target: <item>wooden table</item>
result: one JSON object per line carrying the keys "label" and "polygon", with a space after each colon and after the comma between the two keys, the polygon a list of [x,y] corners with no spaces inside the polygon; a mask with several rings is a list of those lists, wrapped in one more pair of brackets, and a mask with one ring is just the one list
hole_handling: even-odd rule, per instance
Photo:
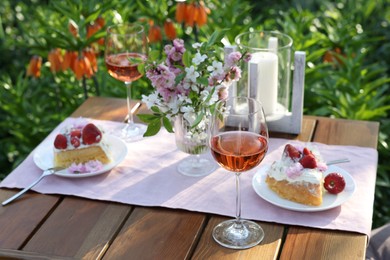
{"label": "wooden table", "polygon": [[[266,235],[260,245],[247,250],[234,250],[223,248],[214,242],[211,235],[212,228],[226,217],[208,214],[163,208],[144,207],[91,200],[76,197],[55,195],[46,195],[30,192],[22,199],[5,207],[0,207],[0,258],[57,259],[207,259],[364,259],[368,238],[362,234],[260,222]],[[304,116],[302,133],[297,136],[282,134],[276,136],[304,141],[314,141],[328,144],[351,145],[377,148],[379,123],[373,122],[333,119],[309,116]],[[125,99],[103,98],[94,97],[89,99],[71,115],[77,117],[81,116],[114,121],[123,121],[127,112]],[[4,200],[19,190],[0,189],[0,201]]]}

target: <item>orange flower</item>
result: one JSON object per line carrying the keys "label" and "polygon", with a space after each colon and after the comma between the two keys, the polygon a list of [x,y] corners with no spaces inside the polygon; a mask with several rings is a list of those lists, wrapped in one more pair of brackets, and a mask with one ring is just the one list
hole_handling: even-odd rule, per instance
{"label": "orange flower", "polygon": [[180,2],[178,3],[177,3],[175,16],[176,20],[178,23],[182,23],[184,20],[185,22],[186,12],[187,7],[185,2]]}
{"label": "orange flower", "polygon": [[196,17],[194,17],[194,19],[197,25],[200,27],[206,24],[207,22],[207,8],[205,6],[203,1],[201,1],[199,5],[196,7],[197,11],[196,13]]}
{"label": "orange flower", "polygon": [[77,80],[83,79],[81,78],[84,76],[88,78],[89,78],[93,75],[93,71],[91,67],[90,61],[83,55],[81,56],[80,56],[76,59],[73,71],[74,71]]}
{"label": "orange flower", "polygon": [[74,64],[77,57],[77,52],[73,51],[66,51],[62,64],[62,70],[64,71],[69,68],[73,69]]}
{"label": "orange flower", "polygon": [[[101,29],[102,29],[102,25],[101,27],[98,23],[95,23],[87,25],[87,39],[94,35],[96,33]],[[97,40],[97,41],[99,45],[104,45],[104,39],[103,37]]]}
{"label": "orange flower", "polygon": [[62,65],[63,59],[60,49],[56,48],[56,49],[51,50],[48,55],[48,60],[50,63],[50,68],[53,74],[61,70],[62,69]]}
{"label": "orange flower", "polygon": [[99,16],[95,21],[95,23],[99,25],[101,29],[102,28],[105,26],[105,19],[103,17]]}
{"label": "orange flower", "polygon": [[34,55],[30,60],[29,65],[27,71],[27,76],[33,76],[31,77],[39,78],[41,74],[42,59],[40,56],[36,55]]}
{"label": "orange flower", "polygon": [[176,37],[176,30],[174,26],[174,23],[169,19],[167,19],[164,24],[164,30],[166,35],[169,40],[174,40]]}
{"label": "orange flower", "polygon": [[154,25],[150,27],[148,36],[150,43],[153,43],[162,41],[162,38],[161,29],[158,25]]}
{"label": "orange flower", "polygon": [[72,35],[77,38],[78,36],[78,30],[79,32],[78,26],[73,20],[69,20],[68,24],[68,28]]}
{"label": "orange flower", "polygon": [[323,62],[326,63],[335,63],[342,65],[344,64],[342,60],[338,55],[344,56],[344,57],[346,56],[339,47],[336,47],[332,50],[327,50],[323,57]]}
{"label": "orange flower", "polygon": [[197,14],[197,11],[196,6],[193,2],[193,4],[188,4],[186,7],[186,14],[184,18],[185,24],[188,26],[193,27],[194,23],[194,18]]}
{"label": "orange flower", "polygon": [[84,56],[89,60],[91,67],[93,71],[93,73],[97,72],[98,68],[97,64],[97,60],[95,52],[91,49],[87,49],[83,51]]}

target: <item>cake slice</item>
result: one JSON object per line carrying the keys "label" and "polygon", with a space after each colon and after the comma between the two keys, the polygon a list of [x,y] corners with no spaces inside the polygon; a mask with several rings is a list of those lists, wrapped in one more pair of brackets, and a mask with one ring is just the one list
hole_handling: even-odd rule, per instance
{"label": "cake slice", "polygon": [[56,136],[54,143],[54,165],[58,167],[68,167],[74,164],[80,164],[87,163],[91,161],[99,161],[103,164],[107,164],[111,161],[108,152],[108,145],[107,145],[102,131],[93,123],[81,123],[67,126]]}
{"label": "cake slice", "polygon": [[307,205],[314,206],[318,206],[322,204],[322,194],[323,172],[328,168],[322,160],[318,151],[307,147],[296,147],[288,143],[285,147],[281,160],[275,161],[271,166],[267,172],[266,180],[267,186],[281,197],[288,200]]}

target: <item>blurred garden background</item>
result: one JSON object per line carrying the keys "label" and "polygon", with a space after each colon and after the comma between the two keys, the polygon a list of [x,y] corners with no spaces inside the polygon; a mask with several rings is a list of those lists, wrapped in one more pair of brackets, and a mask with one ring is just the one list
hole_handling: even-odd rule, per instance
{"label": "blurred garden background", "polygon": [[[214,31],[228,28],[224,41],[232,44],[236,35],[249,30],[273,30],[289,34],[294,40],[293,49],[306,52],[307,57],[305,85],[304,114],[340,118],[380,121],[379,159],[373,228],[390,221],[390,139],[390,0],[277,0],[261,0],[257,1],[241,0],[188,0],[183,2],[156,0],[61,0],[1,0],[0,7],[0,180],[8,174],[47,136],[50,131],[69,115],[90,96],[126,97],[126,91],[122,83],[110,77],[105,68],[103,57],[105,29],[109,25],[125,22],[138,22],[144,24],[149,33],[150,48],[159,50],[174,37],[182,38],[189,44],[207,39]],[[145,78],[134,82],[134,99],[151,92],[151,86]]]}

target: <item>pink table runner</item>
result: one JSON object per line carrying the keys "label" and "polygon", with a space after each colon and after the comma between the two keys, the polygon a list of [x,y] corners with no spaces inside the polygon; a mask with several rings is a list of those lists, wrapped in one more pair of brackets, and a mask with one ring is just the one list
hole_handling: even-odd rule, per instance
{"label": "pink table runner", "polygon": [[[110,201],[143,206],[158,206],[170,208],[178,208],[193,211],[212,213],[234,217],[235,211],[235,175],[220,168],[211,174],[203,177],[189,177],[179,174],[176,169],[177,163],[187,155],[176,148],[174,136],[161,129],[159,134],[134,143],[127,143],[128,153],[124,161],[118,166],[109,172],[101,175],[87,178],[72,179],[55,176],[50,176],[42,180],[33,190],[46,194],[57,194],[72,195],[92,199]],[[378,153],[375,149],[352,146],[344,146],[328,145],[316,143],[323,157],[327,161],[344,157],[350,158],[351,162],[339,166],[349,172],[356,182],[356,190],[352,197],[341,206],[329,210],[318,212],[298,212],[287,210],[271,204],[259,197],[252,187],[252,178],[262,165],[270,164],[275,160],[279,159],[286,144],[298,142],[289,140],[272,138],[270,142],[268,154],[259,167],[241,175],[242,217],[248,219],[319,228],[352,231],[370,235],[372,219]],[[24,188],[39,177],[42,172],[33,162],[33,152],[19,166],[0,183],[0,187],[15,188]],[[55,129],[40,145],[51,146],[54,139],[60,128],[68,124],[74,119],[69,117]],[[121,123],[106,121],[91,120],[100,125],[106,132],[110,132],[114,127],[118,127]]]}

